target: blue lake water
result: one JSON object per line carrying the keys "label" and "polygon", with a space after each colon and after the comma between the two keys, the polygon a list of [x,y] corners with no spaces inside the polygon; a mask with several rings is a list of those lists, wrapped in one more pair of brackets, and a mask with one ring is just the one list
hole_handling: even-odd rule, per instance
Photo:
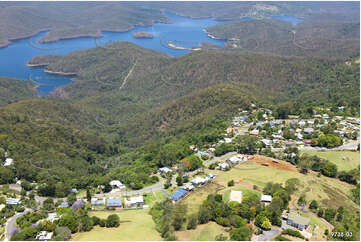
{"label": "blue lake water", "polygon": [[[25,65],[30,59],[38,55],[51,54],[66,54],[73,51],[95,47],[97,43],[101,45],[116,41],[128,41],[144,47],[168,53],[173,56],[180,56],[190,52],[190,50],[178,50],[165,47],[161,42],[174,41],[178,45],[185,47],[195,47],[199,46],[201,42],[208,42],[220,46],[224,46],[225,40],[218,40],[210,38],[203,30],[208,27],[225,21],[218,21],[211,19],[193,19],[172,14],[167,13],[168,18],[172,20],[172,24],[159,23],[146,27],[134,27],[131,31],[119,33],[115,32],[102,32],[103,36],[96,41],[94,38],[81,38],[62,40],[52,43],[48,43],[40,44],[35,41],[44,36],[46,32],[40,33],[32,37],[15,41],[9,46],[5,48],[0,48],[0,76],[4,76],[25,79],[30,79],[36,82],[40,86],[36,89],[40,95],[47,95],[56,88],[63,86],[71,82],[71,77],[45,73],[42,67],[29,67]],[[133,32],[144,31],[154,34],[154,38],[150,39],[133,38]],[[277,18],[297,24],[301,20],[291,16],[274,16]]]}

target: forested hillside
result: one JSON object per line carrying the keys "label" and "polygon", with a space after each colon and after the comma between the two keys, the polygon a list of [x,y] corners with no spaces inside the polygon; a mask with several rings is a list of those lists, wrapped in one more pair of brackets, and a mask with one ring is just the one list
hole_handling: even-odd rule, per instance
{"label": "forested hillside", "polygon": [[31,82],[28,80],[22,80],[13,78],[1,77],[0,78],[0,106],[6,105],[24,99],[31,98],[36,96],[35,88],[35,84]]}
{"label": "forested hillside", "polygon": [[227,39],[227,47],[236,50],[244,51],[267,52],[290,56],[313,56],[336,57],[347,57],[359,51],[360,27],[359,22],[349,22],[335,21],[330,18],[325,20],[307,20],[294,26],[287,22],[276,20],[245,20],[220,24],[207,28],[207,32],[216,38]]}
{"label": "forested hillside", "polygon": [[[106,184],[111,179],[121,179],[130,187],[138,189],[153,182],[149,175],[165,162],[170,165],[192,153],[189,149],[190,144],[202,144],[220,139],[226,127],[226,121],[240,109],[248,109],[251,104],[268,107],[275,111],[280,105],[287,113],[298,114],[307,113],[311,106],[319,105],[327,107],[345,105],[357,116],[359,105],[359,55],[344,59],[311,58],[307,57],[288,57],[263,53],[246,53],[222,50],[212,51],[196,51],[181,57],[170,57],[162,53],[143,48],[130,43],[122,42],[58,56],[39,56],[30,61],[31,64],[45,64],[48,71],[56,72],[75,73],[76,81],[56,91],[51,98],[45,98],[21,101],[2,108],[0,122],[1,145],[14,159],[18,168],[16,176],[30,180],[45,181],[56,177],[56,183],[64,182],[69,186],[85,187],[90,184],[97,185]],[[57,193],[56,184],[50,183],[55,187],[52,192]],[[58,183],[58,192],[63,192]]]}

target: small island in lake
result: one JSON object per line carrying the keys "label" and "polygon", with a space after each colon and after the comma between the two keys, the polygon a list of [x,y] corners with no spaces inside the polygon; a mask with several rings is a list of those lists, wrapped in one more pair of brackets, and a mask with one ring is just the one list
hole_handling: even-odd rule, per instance
{"label": "small island in lake", "polygon": [[154,38],[154,35],[150,33],[146,32],[134,32],[133,35],[134,38]]}

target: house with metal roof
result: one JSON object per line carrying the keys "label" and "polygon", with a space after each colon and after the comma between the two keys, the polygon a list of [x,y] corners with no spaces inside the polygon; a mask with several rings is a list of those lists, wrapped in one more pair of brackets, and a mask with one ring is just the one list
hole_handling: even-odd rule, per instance
{"label": "house with metal roof", "polygon": [[272,202],[272,196],[270,195],[262,195],[261,198],[261,202],[265,202],[268,203]]}
{"label": "house with metal roof", "polygon": [[41,232],[37,235],[35,239],[38,241],[47,241],[51,240],[53,233],[51,232],[43,231],[39,231]]}
{"label": "house with metal roof", "polygon": [[110,181],[109,185],[113,187],[112,188],[124,189],[127,187],[118,180],[113,180],[111,181]]}
{"label": "house with metal roof", "polygon": [[159,168],[159,172],[162,174],[167,174],[168,172],[172,172],[172,170],[170,168],[166,167],[161,167],[163,168]]}
{"label": "house with metal roof", "polygon": [[6,200],[6,204],[9,205],[21,205],[21,202],[19,198],[9,198]]}
{"label": "house with metal roof", "polygon": [[13,159],[9,158],[6,158],[5,162],[4,162],[3,166],[9,166],[13,164]]}
{"label": "house with metal roof", "polygon": [[120,198],[109,198],[107,201],[107,205],[106,205],[107,207],[118,208],[122,207],[122,199]]}
{"label": "house with metal roof", "polygon": [[128,198],[130,199],[125,199],[125,205],[131,207],[139,207],[144,205],[144,200],[142,195],[138,195],[140,196],[135,196]]}
{"label": "house with metal roof", "polygon": [[70,205],[66,202],[62,202],[58,207],[59,208],[68,208],[69,206]]}
{"label": "house with metal roof", "polygon": [[101,206],[105,205],[105,201],[104,197],[103,199],[92,198],[91,201],[91,205],[94,206]]}
{"label": "house with metal roof", "polygon": [[307,228],[310,224],[310,218],[304,217],[295,212],[290,212],[288,215],[287,220],[287,224],[288,224],[294,227],[299,229],[300,230],[307,229]]}
{"label": "house with metal roof", "polygon": [[188,192],[187,190],[180,188],[176,190],[171,196],[171,197],[173,201],[177,201],[184,197]]}

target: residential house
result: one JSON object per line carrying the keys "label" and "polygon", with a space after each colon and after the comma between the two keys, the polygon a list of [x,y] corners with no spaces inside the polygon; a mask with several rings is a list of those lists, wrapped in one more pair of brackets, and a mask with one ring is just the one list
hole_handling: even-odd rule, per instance
{"label": "residential house", "polygon": [[184,197],[188,192],[187,190],[180,188],[176,190],[175,193],[172,194],[171,197],[173,201],[177,201]]}
{"label": "residential house", "polygon": [[162,174],[166,174],[170,172],[172,172],[172,170],[170,168],[166,167],[161,167],[163,168],[159,168],[159,172]]}
{"label": "residential house", "polygon": [[239,164],[243,159],[237,155],[238,156],[233,156],[227,159],[227,163],[228,163],[233,166]]}
{"label": "residential house", "polygon": [[217,168],[224,171],[230,168],[230,165],[227,163],[221,163],[219,164],[218,164]]}
{"label": "residential house", "polygon": [[322,117],[324,119],[329,119],[329,115],[327,114],[323,114]]}
{"label": "residential house", "polygon": [[188,183],[184,185],[183,188],[188,191],[193,191],[194,190],[194,186],[191,184]]}
{"label": "residential house", "polygon": [[224,142],[227,143],[232,143],[232,138],[224,138]]}
{"label": "residential house", "polygon": [[122,206],[122,199],[120,198],[109,198],[107,201],[107,205],[105,205],[109,208],[121,208]]}
{"label": "residential house", "polygon": [[72,188],[70,191],[70,193],[78,193],[78,190],[76,188]]}
{"label": "residential house", "polygon": [[44,231],[40,231],[40,233],[36,236],[35,240],[40,241],[47,241],[51,240],[53,233],[51,232]]}
{"label": "residential house", "polygon": [[270,195],[262,195],[261,198],[261,202],[269,203],[272,202],[272,196]]}
{"label": "residential house", "polygon": [[197,177],[191,181],[192,185],[196,186],[205,184],[207,181],[207,179],[199,177]]}
{"label": "residential house", "polygon": [[91,205],[94,206],[104,206],[105,204],[105,199],[92,198],[91,201]]}
{"label": "residential house", "polygon": [[234,202],[232,201],[240,203],[242,202],[242,191],[238,191],[232,190],[230,191],[229,202]]}
{"label": "residential house", "polygon": [[7,199],[6,200],[6,204],[9,205],[21,205],[21,203],[20,198],[9,198]]}
{"label": "residential house", "polygon": [[306,122],[303,120],[302,120],[298,122],[299,126],[301,126],[301,127],[306,125]]}
{"label": "residential house", "polygon": [[68,208],[69,206],[70,205],[66,202],[62,202],[58,207],[59,208]]}
{"label": "residential house", "polygon": [[129,207],[140,207],[144,205],[144,200],[142,195],[138,195],[140,196],[136,196],[130,197],[131,198],[125,200],[125,205]]}
{"label": "residential house", "polygon": [[109,184],[113,187],[112,188],[124,189],[127,187],[118,180],[111,180]]}
{"label": "residential house", "polygon": [[13,164],[13,159],[9,158],[6,158],[4,163],[3,166],[9,166]]}
{"label": "residential house", "polygon": [[206,156],[210,156],[210,154],[208,152],[204,151],[198,151],[197,154],[197,156],[201,157],[205,155]]}
{"label": "residential house", "polygon": [[271,146],[272,144],[272,140],[266,139],[262,139],[261,141],[267,146]]}
{"label": "residential house", "polygon": [[59,215],[56,213],[49,213],[47,218],[45,219],[52,222],[53,222],[60,219]]}
{"label": "residential house", "polygon": [[303,132],[307,134],[312,134],[314,131],[314,129],[312,128],[305,128]]}
{"label": "residential house", "polygon": [[307,229],[307,228],[310,224],[310,219],[306,217],[304,217],[295,212],[291,212],[288,214],[287,223],[288,224],[300,230]]}
{"label": "residential house", "polygon": [[259,130],[255,129],[253,130],[252,130],[248,133],[251,135],[259,135]]}
{"label": "residential house", "polygon": [[309,145],[307,146],[311,145],[312,141],[313,140],[307,139],[304,140],[304,145]]}

